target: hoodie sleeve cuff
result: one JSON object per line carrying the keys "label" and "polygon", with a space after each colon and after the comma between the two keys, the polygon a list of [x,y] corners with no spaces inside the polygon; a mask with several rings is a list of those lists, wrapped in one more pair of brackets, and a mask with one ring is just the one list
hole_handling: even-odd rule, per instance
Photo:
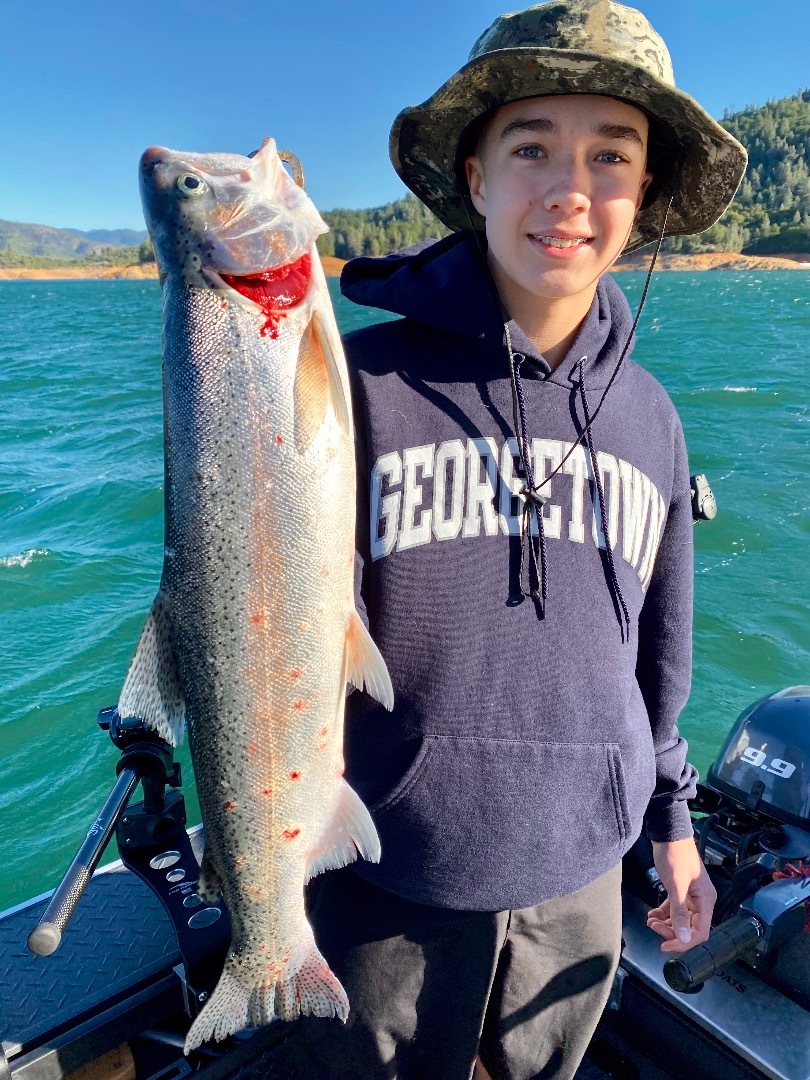
{"label": "hoodie sleeve cuff", "polygon": [[688,803],[684,799],[661,804],[651,804],[644,819],[644,833],[651,842],[669,842],[692,837],[694,833]]}

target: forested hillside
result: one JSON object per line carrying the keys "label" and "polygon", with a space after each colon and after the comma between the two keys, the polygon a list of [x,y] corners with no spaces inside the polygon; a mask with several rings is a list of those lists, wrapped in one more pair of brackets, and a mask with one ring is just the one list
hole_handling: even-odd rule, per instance
{"label": "forested hillside", "polygon": [[383,255],[412,245],[423,239],[447,235],[449,231],[414,195],[409,194],[404,198],[372,210],[349,210],[339,209],[322,213],[323,217],[331,231],[318,239],[319,253],[346,259],[360,255]]}
{"label": "forested hillside", "polygon": [[810,253],[810,90],[804,90],[791,97],[770,101],[762,106],[749,106],[739,112],[725,114],[721,122],[749,151],[749,167],[732,206],[713,228],[696,237],[675,238],[666,242],[664,250],[689,252],[704,251],[742,251],[753,254]]}

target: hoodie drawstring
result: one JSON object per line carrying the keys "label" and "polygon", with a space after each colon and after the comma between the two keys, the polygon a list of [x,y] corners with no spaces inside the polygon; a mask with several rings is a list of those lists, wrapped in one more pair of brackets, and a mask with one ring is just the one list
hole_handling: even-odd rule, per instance
{"label": "hoodie drawstring", "polygon": [[622,630],[622,640],[629,643],[631,623],[628,609],[618,580],[612,547],[609,535],[606,509],[600,470],[592,436],[592,422],[585,392],[584,381],[584,357],[578,362],[578,382],[585,423],[585,432],[598,499],[605,552],[610,574],[610,583],[615,597],[624,619],[624,626]]}
{"label": "hoodie drawstring", "polygon": [[[522,354],[512,352],[508,324],[505,324],[510,362],[513,394],[514,426],[525,482],[520,492],[524,499],[521,521],[521,540],[519,578],[521,592],[544,605],[547,599],[547,551],[542,510],[546,498],[540,494],[535,484],[528,441],[528,428],[524,394],[520,374],[520,366],[525,358]],[[530,575],[528,593],[523,586],[525,550],[528,548],[538,587],[532,588]],[[531,536],[531,513],[533,507],[537,523],[540,560],[538,565],[536,548]]]}
{"label": "hoodie drawstring", "polygon": [[[520,371],[525,355],[513,352],[508,322],[504,325],[511,376],[515,436],[525,482],[519,493],[524,499],[521,522],[521,542],[519,572],[520,591],[545,607],[548,595],[547,548],[542,509],[547,497],[540,494],[538,487],[543,486],[550,477],[545,478],[539,486],[535,484],[529,446],[527,413]],[[584,420],[584,431],[578,442],[584,437],[587,443],[599,508],[608,574],[608,583],[621,613],[620,626],[623,642],[630,642],[631,622],[628,608],[619,583],[609,532],[605,500],[598,460],[592,436],[592,418],[587,400],[584,383],[584,363],[586,358],[582,356],[577,366],[577,380]],[[538,588],[532,588],[530,568],[528,589],[524,587],[525,552],[528,551]],[[537,522],[537,544],[533,543],[531,532],[532,508]]]}

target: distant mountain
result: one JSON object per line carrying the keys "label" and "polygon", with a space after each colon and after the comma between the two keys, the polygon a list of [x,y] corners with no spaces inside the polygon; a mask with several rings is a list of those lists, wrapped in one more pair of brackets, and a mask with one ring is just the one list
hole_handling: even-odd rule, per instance
{"label": "distant mountain", "polygon": [[87,231],[74,230],[89,239],[105,246],[137,246],[147,237],[147,230],[118,229],[114,230],[99,229]]}
{"label": "distant mountain", "polygon": [[0,219],[0,256],[6,264],[15,257],[55,258],[69,261],[90,258],[101,254],[106,249],[139,245],[146,237],[146,231],[126,230],[96,230],[84,231],[73,229],[63,229],[42,225],[4,220]]}

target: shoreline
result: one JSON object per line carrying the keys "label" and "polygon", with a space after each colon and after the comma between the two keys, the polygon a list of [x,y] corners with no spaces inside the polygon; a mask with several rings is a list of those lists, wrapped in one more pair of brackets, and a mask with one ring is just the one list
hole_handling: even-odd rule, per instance
{"label": "shoreline", "polygon": [[[72,266],[68,264],[64,266],[43,268],[0,268],[0,280],[114,280],[118,279],[131,280],[158,280],[157,264],[150,263],[121,266]],[[346,260],[323,255],[321,262],[326,277],[339,277]]]}
{"label": "shoreline", "polygon": [[[688,255],[678,254],[660,254],[657,260],[654,272],[675,271],[708,271],[741,270],[762,271],[785,270],[810,270],[810,254],[797,254],[795,258],[776,256],[758,256],[721,252]],[[50,268],[0,268],[0,281],[7,280],[158,280],[158,271],[155,263],[122,266],[105,266],[93,267],[68,265]],[[650,253],[635,253],[620,260],[610,268],[610,272],[644,272],[649,269]],[[339,277],[346,260],[324,255],[321,260],[326,277]]]}
{"label": "shoreline", "polygon": [[[709,252],[696,254],[661,253],[656,261],[655,272],[664,271],[705,271],[742,270],[764,271],[779,270],[810,270],[810,254],[797,253],[795,257],[746,255],[728,252]],[[611,272],[634,271],[647,272],[653,254],[649,248],[639,252],[635,252],[621,259],[611,268]]]}

